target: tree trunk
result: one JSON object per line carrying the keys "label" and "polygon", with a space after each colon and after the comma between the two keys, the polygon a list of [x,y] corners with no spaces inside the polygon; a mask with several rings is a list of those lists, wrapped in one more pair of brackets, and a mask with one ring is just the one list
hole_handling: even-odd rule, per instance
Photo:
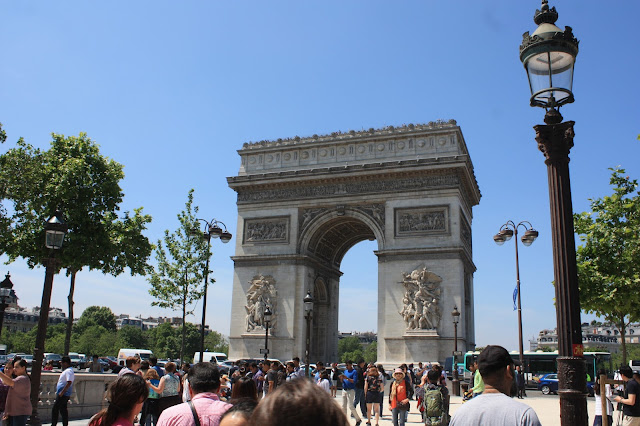
{"label": "tree trunk", "polygon": [[180,359],[181,363],[184,362],[185,332],[186,334],[186,309],[187,289],[187,285],[185,280],[184,292],[183,290],[182,316],[182,339],[180,353]]}
{"label": "tree trunk", "polygon": [[68,310],[69,310],[67,323],[66,328],[64,348],[64,355],[68,355],[70,350],[70,343],[73,323],[74,313],[73,308],[74,304],[73,299],[75,288],[75,280],[77,271],[72,270],[70,276],[70,286],[68,298]]}
{"label": "tree trunk", "polygon": [[626,329],[625,316],[621,316],[619,325],[621,342],[622,356],[622,363],[623,365],[627,365],[627,355],[626,338],[625,340],[626,334]]}

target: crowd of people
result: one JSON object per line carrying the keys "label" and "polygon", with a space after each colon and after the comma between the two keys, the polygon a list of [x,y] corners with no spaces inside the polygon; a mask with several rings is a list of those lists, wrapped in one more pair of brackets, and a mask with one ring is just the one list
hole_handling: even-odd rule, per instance
{"label": "crowd of people", "polygon": [[[389,376],[382,365],[366,364],[363,360],[347,361],[343,370],[336,363],[326,366],[320,361],[308,374],[298,358],[284,364],[265,360],[251,363],[237,362],[228,375],[222,374],[214,363],[183,364],[179,368],[171,361],[161,368],[153,357],[146,362],[132,356],[106,391],[107,406],[89,420],[89,426],[180,426],[349,425],[350,415],[358,426],[366,419],[366,425],[378,425],[386,404],[390,412],[394,426],[405,426],[411,401],[415,399],[424,424],[431,426],[443,425],[538,426],[540,422],[533,408],[514,399],[525,397],[519,378],[523,373],[506,350],[499,346],[486,346],[471,369],[474,373],[473,386],[467,394],[467,402],[457,409],[453,418],[449,416],[450,399],[446,384],[446,376],[438,364],[399,365]],[[3,412],[2,425],[25,426],[32,410],[30,399],[31,385],[25,360],[16,359],[9,362],[1,373],[0,408]],[[613,388],[607,384],[604,396],[596,386],[596,415],[594,426],[602,425],[601,398],[606,397],[606,417],[612,425],[613,402],[619,403],[621,425],[640,425],[640,378],[626,365],[620,369],[620,377],[625,384],[618,396],[613,397]],[[68,356],[62,357],[62,371],[57,382],[55,402],[52,407],[52,426],[56,426],[60,415],[63,426],[68,424],[67,404],[72,393],[75,376]],[[335,400],[338,388],[342,388],[342,408]]]}

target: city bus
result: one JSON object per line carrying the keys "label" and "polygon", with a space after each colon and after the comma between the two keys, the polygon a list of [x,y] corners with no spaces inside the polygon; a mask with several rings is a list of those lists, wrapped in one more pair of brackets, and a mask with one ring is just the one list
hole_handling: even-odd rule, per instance
{"label": "city bus", "polygon": [[[537,387],[537,382],[542,375],[549,373],[557,373],[557,367],[556,358],[559,356],[557,351],[551,352],[533,351],[525,351],[523,354],[525,381],[527,387]],[[596,376],[596,372],[600,370],[605,370],[608,376],[612,377],[613,372],[611,354],[608,352],[584,352],[584,357],[586,360],[586,369],[588,381],[593,382]],[[469,367],[477,359],[479,352],[470,352],[464,353],[464,379],[469,381],[472,376]],[[519,351],[511,351],[510,354],[514,361],[519,362]]]}

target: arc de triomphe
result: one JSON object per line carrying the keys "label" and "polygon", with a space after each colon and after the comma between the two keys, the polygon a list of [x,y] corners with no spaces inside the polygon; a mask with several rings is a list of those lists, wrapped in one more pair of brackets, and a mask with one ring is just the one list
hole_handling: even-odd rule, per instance
{"label": "arc de triomphe", "polygon": [[461,313],[458,334],[460,351],[474,346],[473,273],[471,230],[472,207],[479,203],[480,194],[464,138],[455,120],[355,132],[247,143],[239,150],[241,165],[238,176],[228,178],[228,183],[237,193],[238,216],[230,340],[230,359],[259,358],[265,335],[263,314],[267,305],[273,313],[269,341],[269,357],[287,360],[305,353],[306,326],[303,299],[309,290],[315,299],[311,338],[310,360],[337,361],[339,288],[341,259],[351,247],[364,240],[376,240],[378,264],[378,312],[377,319],[378,339],[378,361],[393,366],[401,362],[444,360],[453,350],[454,329],[450,313],[456,305]]}

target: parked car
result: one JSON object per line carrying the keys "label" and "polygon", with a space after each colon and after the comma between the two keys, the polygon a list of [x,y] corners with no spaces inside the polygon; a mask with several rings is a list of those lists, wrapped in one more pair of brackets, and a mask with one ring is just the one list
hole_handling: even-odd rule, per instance
{"label": "parked car", "polygon": [[34,356],[32,355],[26,354],[24,355],[20,355],[21,358],[25,360],[27,364],[27,368],[31,368],[33,364],[33,362]]}
{"label": "parked car", "polygon": [[81,368],[83,364],[82,363],[82,357],[77,353],[69,352],[69,356],[71,363],[71,367],[76,368]]}
{"label": "parked car", "polygon": [[0,355],[0,367],[5,365],[7,361],[7,355]]}
{"label": "parked car", "polygon": [[[539,379],[538,385],[538,389],[545,395],[552,394],[550,393],[557,394],[558,390],[558,378],[556,373],[552,373],[541,376]],[[587,388],[589,396],[594,396],[593,382],[587,382]]]}
{"label": "parked car", "polygon": [[105,371],[110,370],[111,370],[118,365],[117,363],[117,359],[114,357],[99,357],[99,360],[104,362],[109,367],[104,367]]}
{"label": "parked car", "polygon": [[47,364],[47,362],[51,361],[53,366],[53,368],[61,368],[61,360],[62,356],[60,354],[50,353],[45,353],[44,355],[43,362],[43,366]]}

